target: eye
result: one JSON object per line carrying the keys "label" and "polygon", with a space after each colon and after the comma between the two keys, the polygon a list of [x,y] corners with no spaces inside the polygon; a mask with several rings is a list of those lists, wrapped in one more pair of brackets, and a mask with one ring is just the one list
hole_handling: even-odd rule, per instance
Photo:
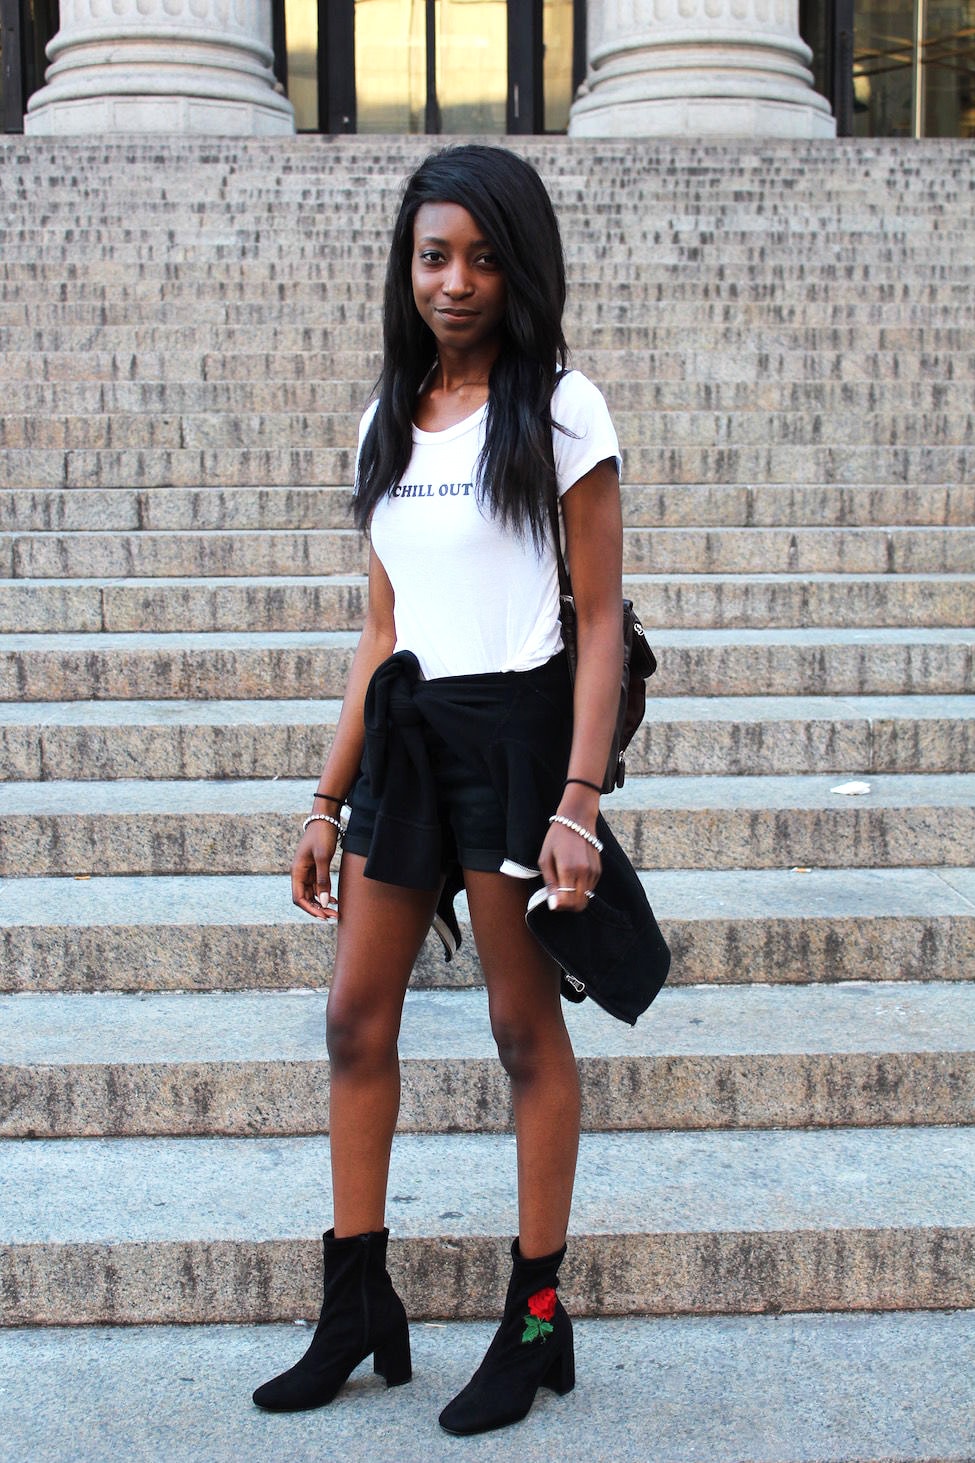
{"label": "eye", "polygon": [[485,252],[477,257],[477,263],[483,267],[490,269],[495,270],[500,268],[500,262],[497,255],[492,252]]}
{"label": "eye", "polygon": [[434,265],[439,264],[443,261],[444,257],[440,250],[431,248],[427,248],[420,251],[419,258],[423,263]]}

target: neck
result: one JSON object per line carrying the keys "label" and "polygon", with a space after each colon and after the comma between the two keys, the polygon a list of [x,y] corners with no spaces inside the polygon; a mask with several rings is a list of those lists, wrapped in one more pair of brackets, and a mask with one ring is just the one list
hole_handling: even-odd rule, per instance
{"label": "neck", "polygon": [[475,389],[485,390],[488,386],[491,369],[499,353],[500,346],[492,343],[477,352],[454,353],[447,349],[440,349],[433,379],[433,388],[449,394]]}

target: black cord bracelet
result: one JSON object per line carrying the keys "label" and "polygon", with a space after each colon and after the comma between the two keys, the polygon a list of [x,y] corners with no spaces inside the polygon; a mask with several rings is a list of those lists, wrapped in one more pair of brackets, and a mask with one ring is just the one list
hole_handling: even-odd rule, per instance
{"label": "black cord bracelet", "polygon": [[316,791],[316,792],[313,796],[313,800],[316,798],[334,803],[340,807],[344,805],[344,799]]}
{"label": "black cord bracelet", "polygon": [[573,784],[577,784],[582,785],[602,795],[602,788],[598,785],[585,779],[572,777],[565,780],[564,787]]}

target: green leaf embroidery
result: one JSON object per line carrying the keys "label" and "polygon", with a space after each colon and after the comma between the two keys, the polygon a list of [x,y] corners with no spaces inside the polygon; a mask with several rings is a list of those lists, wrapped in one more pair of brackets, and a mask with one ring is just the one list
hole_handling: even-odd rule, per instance
{"label": "green leaf embroidery", "polygon": [[[538,1319],[530,1315],[524,1318],[525,1324],[525,1330],[521,1339],[522,1343],[530,1342],[536,1340],[540,1333],[540,1324],[544,1326],[544,1323],[539,1323]],[[553,1328],[548,1327],[549,1331]]]}
{"label": "green leaf embroidery", "polygon": [[542,1335],[543,1339],[546,1334],[550,1334],[553,1332],[554,1328],[552,1324],[546,1321],[540,1321],[539,1330]]}

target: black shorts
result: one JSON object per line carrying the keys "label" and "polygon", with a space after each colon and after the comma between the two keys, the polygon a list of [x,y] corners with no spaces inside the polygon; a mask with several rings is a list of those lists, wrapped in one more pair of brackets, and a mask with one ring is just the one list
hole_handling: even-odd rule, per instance
{"label": "black shorts", "polygon": [[[484,759],[469,748],[451,746],[427,724],[424,733],[437,787],[439,818],[443,843],[443,866],[445,871],[454,864],[473,871],[498,872],[508,856],[508,813],[492,782]],[[498,673],[466,678],[487,688],[491,682],[524,674],[531,679],[531,694],[545,709],[541,715],[556,720],[549,734],[556,743],[565,740],[564,759],[567,763],[570,734],[566,730],[566,696],[571,697],[563,653],[535,671]],[[346,851],[368,858],[380,802],[371,791],[368,778],[362,768],[349,796],[351,810],[343,846]]]}
{"label": "black shorts", "polygon": [[[485,770],[481,771],[453,751],[447,743],[427,727],[426,736],[439,794],[439,811],[444,840],[444,867],[458,861],[463,868],[496,873],[505,859],[506,824],[505,813]],[[349,798],[351,811],[343,846],[346,851],[366,857],[369,853],[379,802],[370,791],[368,779],[361,771]]]}

